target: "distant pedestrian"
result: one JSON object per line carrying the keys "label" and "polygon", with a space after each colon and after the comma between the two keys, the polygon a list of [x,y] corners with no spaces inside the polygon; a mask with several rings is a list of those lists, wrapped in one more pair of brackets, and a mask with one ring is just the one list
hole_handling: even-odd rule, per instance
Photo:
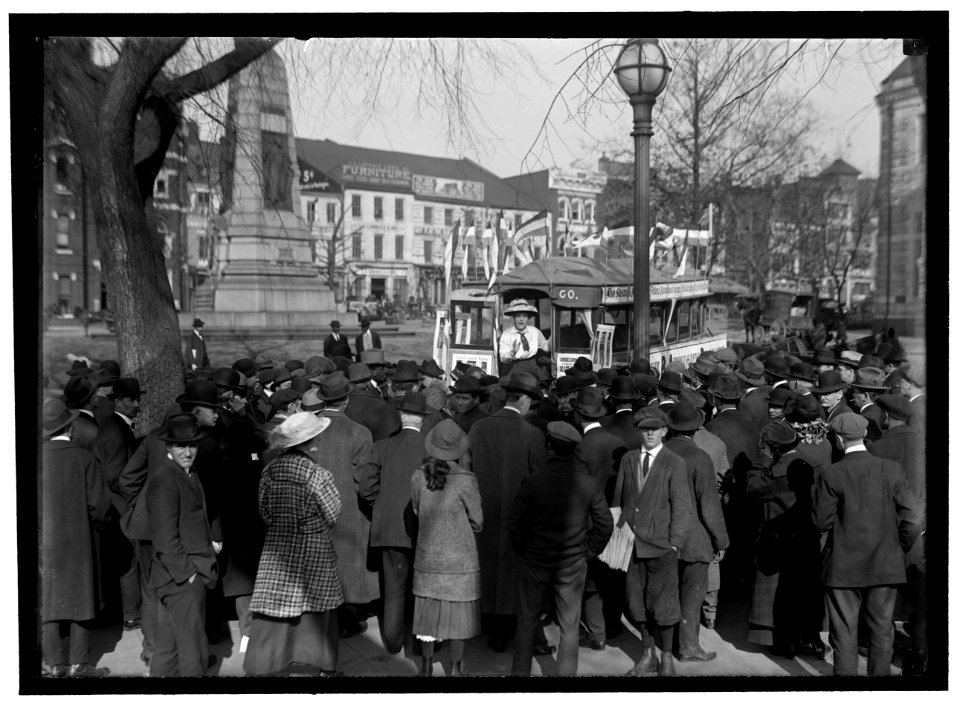
{"label": "distant pedestrian", "polygon": [[325,339],[323,345],[324,353],[324,357],[331,359],[337,356],[346,357],[352,359],[353,355],[348,338],[341,333],[341,323],[337,320],[333,320],[330,324],[331,332]]}
{"label": "distant pedestrian", "polygon": [[195,372],[197,368],[204,368],[210,366],[210,362],[208,357],[206,344],[202,332],[205,323],[199,318],[194,318],[192,325],[193,329],[188,342],[185,354],[185,362],[187,370]]}
{"label": "distant pedestrian", "polygon": [[371,325],[370,320],[363,317],[360,321],[361,332],[355,337],[355,346],[357,355],[361,355],[365,351],[372,349],[382,349],[382,345],[380,335],[375,331],[371,330]]}

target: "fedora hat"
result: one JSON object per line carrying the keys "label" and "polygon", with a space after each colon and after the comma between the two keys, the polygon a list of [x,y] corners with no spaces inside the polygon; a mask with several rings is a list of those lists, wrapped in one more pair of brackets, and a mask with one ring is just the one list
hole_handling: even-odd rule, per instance
{"label": "fedora hat", "polygon": [[381,367],[387,365],[384,354],[383,349],[369,349],[361,351],[360,361],[371,368]]}
{"label": "fedora hat", "polygon": [[64,388],[63,393],[63,400],[68,408],[75,409],[82,406],[93,396],[96,391],[96,386],[85,376],[79,375],[70,379]]}
{"label": "fedora hat", "polygon": [[53,436],[73,422],[79,414],[79,411],[68,409],[60,398],[49,397],[44,400],[42,411],[42,423],[43,429],[42,434],[45,439]]}
{"label": "fedora hat", "polygon": [[459,459],[467,452],[469,445],[467,436],[459,426],[451,419],[444,419],[428,432],[424,441],[424,446],[427,456],[448,461],[454,461]]}
{"label": "fedora hat", "polygon": [[423,360],[420,365],[419,371],[422,375],[431,377],[432,378],[441,378],[444,376],[444,372],[433,358]]}
{"label": "fedora hat", "polygon": [[590,384],[597,382],[597,375],[593,370],[593,364],[591,360],[584,356],[580,356],[575,361],[572,367],[565,370],[565,374],[578,379],[582,382]]}
{"label": "fedora hat", "polygon": [[764,368],[763,363],[756,358],[752,356],[744,358],[740,366],[740,370],[734,372],[738,379],[751,386],[757,387],[764,384],[763,372]]}
{"label": "fedora hat", "polygon": [[573,376],[564,375],[557,379],[554,388],[554,393],[558,395],[565,395],[577,391],[583,383],[579,379]]}
{"label": "fedora hat", "polygon": [[228,390],[232,390],[239,393],[246,391],[246,385],[242,383],[241,372],[232,368],[226,367],[219,367],[214,372],[211,380],[216,387]]}
{"label": "fedora hat", "polygon": [[844,388],[843,382],[839,372],[830,370],[820,373],[816,383],[811,389],[811,393],[822,394],[827,394],[835,392]]}
{"label": "fedora hat", "polygon": [[804,362],[798,362],[791,366],[788,376],[791,378],[812,383],[816,383],[817,379],[815,370],[811,364]]}
{"label": "fedora hat", "polygon": [[700,409],[706,405],[706,400],[700,392],[690,387],[686,386],[681,390],[680,397],[681,401],[690,402],[695,408]]}
{"label": "fedora hat", "polygon": [[877,356],[864,354],[860,358],[858,364],[858,368],[870,367],[877,368],[883,368],[885,361]]}
{"label": "fedora hat", "polygon": [[320,382],[320,393],[322,400],[330,402],[339,400],[348,396],[353,390],[353,385],[347,380],[342,371],[336,371],[323,378]]}
{"label": "fedora hat", "polygon": [[219,398],[219,394],[215,385],[213,382],[205,379],[196,379],[186,384],[184,393],[176,398],[176,402],[183,405],[209,407],[217,409],[220,409]]}
{"label": "fedora hat", "polygon": [[203,327],[205,323],[204,322],[204,321],[199,318],[194,318],[192,325],[194,327]]}
{"label": "fedora hat", "polygon": [[393,375],[393,380],[397,382],[408,382],[421,380],[422,376],[416,361],[403,359],[397,362],[396,370]]}
{"label": "fedora hat", "polygon": [[537,314],[538,312],[537,308],[532,305],[524,298],[518,298],[511,301],[503,311],[503,315],[513,315],[519,313],[526,313]]}
{"label": "fedora hat", "polygon": [[784,416],[790,423],[806,423],[820,418],[821,409],[820,405],[814,397],[810,394],[801,394],[793,393],[791,397],[784,406]]}
{"label": "fedora hat", "polygon": [[717,369],[716,364],[712,359],[705,357],[702,355],[689,365],[689,368],[693,370],[693,371],[705,377]]}
{"label": "fedora hat", "polygon": [[361,328],[366,328],[370,326],[371,322],[371,320],[367,317],[361,317],[359,321]]}
{"label": "fedora hat", "polygon": [[768,406],[780,407],[784,407],[787,403],[794,395],[793,391],[789,390],[786,386],[779,386],[771,391],[767,399]]}
{"label": "fedora hat", "polygon": [[547,425],[547,436],[556,441],[568,444],[578,444],[582,439],[580,433],[570,424],[564,421],[551,421]]}
{"label": "fedora hat", "polygon": [[597,384],[608,388],[612,383],[614,379],[618,377],[617,371],[612,368],[603,368],[598,370],[597,375]]}
{"label": "fedora hat", "polygon": [[[121,376],[119,363],[115,360],[109,359],[100,362],[98,366],[98,370],[103,378],[104,378],[111,382],[118,380]],[[107,383],[101,383],[101,385],[107,385]]]}
{"label": "fedora hat", "polygon": [[611,383],[608,397],[615,401],[631,401],[637,398],[637,391],[632,379],[628,376],[617,376]]}
{"label": "fedora hat", "polygon": [[674,393],[679,393],[682,389],[682,378],[679,373],[670,371],[664,371],[657,384],[660,389]]}
{"label": "fedora hat", "polygon": [[274,414],[282,408],[299,399],[300,395],[297,391],[291,388],[287,388],[276,391],[269,397],[269,402],[273,410]]}
{"label": "fedora hat", "polygon": [[358,383],[370,380],[373,376],[373,372],[367,364],[361,362],[357,362],[350,365],[347,370],[348,379],[350,383]]}
{"label": "fedora hat", "polygon": [[914,413],[914,407],[905,396],[897,394],[895,395],[885,395],[881,396],[876,400],[876,404],[884,410],[888,416],[894,419],[906,421],[913,417]]}
{"label": "fedora hat", "polygon": [[301,444],[312,439],[324,431],[331,423],[331,419],[324,417],[319,417],[311,412],[297,412],[287,418],[271,432],[271,443],[275,446],[284,449]]}
{"label": "fedora hat", "polygon": [[655,378],[649,375],[641,373],[634,373],[630,378],[636,389],[638,398],[647,398],[656,394],[656,390],[658,382]]}
{"label": "fedora hat", "polygon": [[834,365],[838,362],[835,353],[831,350],[824,348],[818,348],[813,351],[812,363],[815,365]]}
{"label": "fedora hat", "polygon": [[256,362],[250,358],[239,358],[232,364],[232,368],[248,378],[255,375],[258,370]]}
{"label": "fedora hat", "polygon": [[482,393],[482,388],[479,380],[471,376],[463,376],[458,379],[454,385],[450,387],[451,392],[455,393],[479,395]]}
{"label": "fedora hat", "polygon": [[138,398],[146,393],[141,391],[139,382],[136,378],[130,377],[117,379],[112,385],[112,392],[108,394],[108,398],[112,399],[117,398]]}
{"label": "fedora hat", "polygon": [[606,415],[606,407],[604,406],[602,393],[596,388],[588,386],[580,389],[577,398],[572,401],[571,405],[576,412],[585,417],[593,419],[597,419]]}
{"label": "fedora hat", "polygon": [[160,440],[170,444],[192,444],[207,436],[207,432],[199,426],[193,415],[186,413],[179,413],[167,417],[163,427],[158,436]]}
{"label": "fedora hat", "polygon": [[673,405],[667,413],[667,418],[666,423],[669,428],[675,431],[682,432],[687,432],[694,431],[701,427],[703,422],[704,416],[703,412],[697,408],[692,403],[682,400]]}
{"label": "fedora hat", "polygon": [[849,384],[855,388],[871,391],[878,391],[882,392],[887,390],[887,387],[883,385],[883,380],[886,374],[882,369],[875,367],[864,367],[856,369],[856,378],[854,382]]}
{"label": "fedora hat", "polygon": [[774,354],[767,357],[763,365],[764,372],[772,376],[783,379],[788,377],[790,373],[790,368],[786,360],[778,354]]}
{"label": "fedora hat", "polygon": [[326,405],[324,401],[320,397],[318,388],[311,388],[305,392],[301,398],[301,409],[306,412],[312,412],[317,413],[325,409]]}
{"label": "fedora hat", "polygon": [[81,360],[73,360],[71,367],[67,372],[67,376],[84,376],[90,374],[92,371],[85,361]]}
{"label": "fedora hat", "polygon": [[523,372],[516,372],[509,375],[505,380],[501,380],[500,387],[507,392],[520,393],[528,396],[535,400],[540,400],[541,396],[539,384],[536,378],[531,374]]}
{"label": "fedora hat", "polygon": [[653,369],[648,359],[644,358],[636,358],[630,361],[629,370],[631,375],[635,373],[641,373],[649,375],[652,375]]}
{"label": "fedora hat", "polygon": [[290,388],[298,393],[301,398],[304,393],[314,387],[313,381],[301,375],[293,378],[291,384]]}
{"label": "fedora hat", "polygon": [[421,415],[428,415],[432,410],[428,407],[426,395],[418,391],[412,391],[404,394],[401,399],[400,403],[397,407],[397,410],[402,413],[409,413]]}
{"label": "fedora hat", "polygon": [[709,390],[716,397],[726,400],[737,400],[743,397],[744,393],[735,377],[730,374],[724,374],[717,378]]}

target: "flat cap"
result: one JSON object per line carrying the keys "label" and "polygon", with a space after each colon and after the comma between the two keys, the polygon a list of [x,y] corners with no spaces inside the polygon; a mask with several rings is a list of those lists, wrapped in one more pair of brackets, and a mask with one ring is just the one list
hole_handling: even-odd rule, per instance
{"label": "flat cap", "polygon": [[854,440],[864,438],[869,424],[867,418],[855,413],[844,413],[835,417],[829,424],[830,427],[836,434],[844,439]]}
{"label": "flat cap", "polygon": [[899,420],[908,421],[914,414],[914,410],[912,405],[908,399],[902,395],[892,394],[885,394],[877,397],[876,404],[880,407],[885,410],[889,417]]}
{"label": "flat cap", "polygon": [[547,429],[547,436],[558,441],[573,444],[579,443],[582,439],[580,434],[573,426],[566,422],[560,421],[548,422]]}
{"label": "flat cap", "polygon": [[735,351],[728,347],[722,347],[724,348],[717,349],[714,354],[714,358],[719,361],[730,363],[735,363],[738,361],[738,357]]}
{"label": "flat cap", "polygon": [[270,404],[275,411],[287,405],[291,402],[299,399],[301,394],[291,388],[283,389],[277,391],[270,396]]}
{"label": "flat cap", "polygon": [[658,408],[648,407],[643,407],[634,416],[634,426],[640,429],[653,428],[653,429],[666,427],[667,423],[667,417],[665,413]]}

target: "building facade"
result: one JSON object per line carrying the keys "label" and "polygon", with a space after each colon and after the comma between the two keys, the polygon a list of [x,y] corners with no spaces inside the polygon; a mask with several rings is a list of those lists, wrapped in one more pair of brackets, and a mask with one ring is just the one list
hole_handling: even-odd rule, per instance
{"label": "building facade", "polygon": [[875,327],[893,327],[901,336],[925,336],[926,260],[926,181],[927,159],[926,98],[926,56],[906,58],[881,84],[881,90],[876,99],[881,118],[880,168],[878,188],[877,287],[874,310]]}

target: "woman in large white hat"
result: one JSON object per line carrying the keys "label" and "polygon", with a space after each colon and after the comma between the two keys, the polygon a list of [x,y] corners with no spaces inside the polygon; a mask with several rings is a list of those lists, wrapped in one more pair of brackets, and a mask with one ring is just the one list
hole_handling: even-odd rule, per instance
{"label": "woman in large white hat", "polygon": [[267,530],[249,610],[254,614],[243,668],[249,675],[261,675],[282,672],[295,662],[316,667],[321,676],[336,675],[339,639],[336,610],[344,601],[330,531],[340,515],[342,504],[331,474],[315,462],[321,433],[330,425],[330,420],[308,412],[299,412],[290,416],[271,433],[271,444],[281,450],[281,454],[265,468],[259,487],[260,512]]}
{"label": "woman in large white hat", "polygon": [[539,351],[549,352],[549,342],[540,330],[530,323],[530,317],[539,311],[524,298],[511,300],[502,313],[513,318],[513,327],[504,329],[499,340],[499,353],[502,364],[501,377],[508,376],[513,370],[527,372],[537,377],[536,357]]}

